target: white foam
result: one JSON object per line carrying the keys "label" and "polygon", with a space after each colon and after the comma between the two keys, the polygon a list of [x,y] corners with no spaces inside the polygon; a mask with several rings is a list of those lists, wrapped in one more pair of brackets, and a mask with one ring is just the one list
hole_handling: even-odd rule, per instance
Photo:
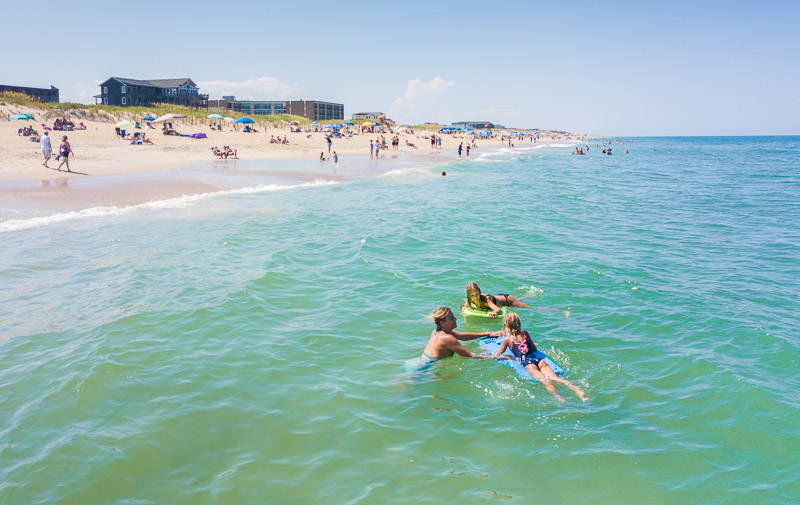
{"label": "white foam", "polygon": [[416,174],[420,174],[429,175],[433,174],[431,166],[415,166],[413,167],[409,167],[395,169],[385,172],[378,177],[398,178]]}
{"label": "white foam", "polygon": [[0,233],[19,231],[32,228],[49,225],[76,219],[115,216],[143,210],[174,209],[187,208],[199,200],[237,194],[248,194],[286,190],[298,188],[338,184],[334,181],[318,179],[312,182],[293,185],[284,185],[272,184],[247,187],[183,196],[122,207],[112,206],[97,207],[33,218],[0,222]]}

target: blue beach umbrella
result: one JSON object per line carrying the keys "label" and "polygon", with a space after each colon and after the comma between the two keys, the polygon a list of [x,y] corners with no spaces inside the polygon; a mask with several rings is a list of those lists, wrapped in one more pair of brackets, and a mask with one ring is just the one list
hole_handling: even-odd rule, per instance
{"label": "blue beach umbrella", "polygon": [[243,117],[236,120],[235,123],[240,124],[250,124],[255,122],[251,119],[246,117]]}
{"label": "blue beach umbrella", "polygon": [[352,122],[345,122],[342,124],[349,126],[354,126],[354,123]]}
{"label": "blue beach umbrella", "polygon": [[142,120],[151,121],[157,119],[153,116],[148,115],[143,117]]}
{"label": "blue beach umbrella", "polygon": [[316,122],[311,122],[310,124],[311,126],[318,125],[321,123],[314,121]]}
{"label": "blue beach umbrella", "polygon": [[34,117],[28,114],[14,114],[7,119],[10,120],[30,120],[34,119]]}

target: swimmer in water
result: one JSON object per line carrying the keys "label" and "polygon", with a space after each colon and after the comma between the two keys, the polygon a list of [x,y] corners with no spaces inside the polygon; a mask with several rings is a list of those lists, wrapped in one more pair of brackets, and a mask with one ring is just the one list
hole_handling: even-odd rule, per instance
{"label": "swimmer in water", "polygon": [[466,285],[466,296],[467,300],[461,309],[472,308],[477,310],[490,311],[489,317],[495,318],[502,312],[500,307],[504,306],[522,308],[531,308],[531,306],[524,304],[511,295],[502,293],[494,296],[482,294],[478,285],[473,282]]}
{"label": "swimmer in water", "polygon": [[565,401],[557,392],[552,382],[563,384],[573,391],[583,402],[587,402],[588,398],[583,390],[569,381],[558,376],[546,362],[537,355],[537,348],[527,332],[521,329],[521,321],[519,315],[515,313],[508,313],[503,319],[503,327],[502,332],[506,335],[498,351],[493,357],[499,359],[506,349],[510,349],[516,358],[535,379],[544,385],[547,390],[560,402]]}
{"label": "swimmer in water", "polygon": [[452,310],[446,307],[439,307],[429,316],[436,326],[422,354],[422,359],[428,362],[435,362],[457,354],[466,358],[485,359],[490,359],[495,357],[486,355],[475,355],[464,347],[458,340],[471,340],[486,336],[499,336],[503,333],[499,331],[480,333],[466,333],[456,332],[457,322]]}

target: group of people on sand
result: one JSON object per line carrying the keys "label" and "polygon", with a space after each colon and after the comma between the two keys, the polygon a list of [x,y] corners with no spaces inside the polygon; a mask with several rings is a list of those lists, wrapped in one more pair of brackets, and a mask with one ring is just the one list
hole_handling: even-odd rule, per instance
{"label": "group of people on sand", "polygon": [[232,149],[231,147],[226,145],[221,149],[215,146],[211,148],[212,153],[216,156],[221,159],[227,159],[230,157],[234,159],[238,159],[237,150]]}
{"label": "group of people on sand", "polygon": [[[559,401],[564,401],[555,389],[554,382],[566,386],[585,402],[588,398],[582,389],[556,374],[550,366],[537,353],[537,347],[528,333],[521,328],[521,320],[518,314],[510,312],[504,316],[502,330],[482,333],[456,331],[457,321],[451,309],[447,307],[437,307],[430,316],[436,326],[421,356],[423,362],[434,363],[457,354],[465,358],[484,359],[515,359]],[[466,301],[461,310],[469,308],[488,311],[490,317],[495,318],[502,313],[501,307],[532,308],[509,294],[488,295],[482,293],[479,286],[473,282],[466,286]],[[486,336],[498,337],[504,336],[499,350],[494,355],[475,355],[460,343]],[[508,348],[513,356],[504,353]]]}
{"label": "group of people on sand", "polygon": [[[62,160],[56,169],[61,171],[61,167],[66,164],[66,171],[71,172],[69,165],[69,157],[74,154],[69,143],[68,136],[64,135],[62,138],[62,142],[59,147],[59,152],[56,156],[56,161]],[[45,130],[41,139],[41,149],[44,159],[43,167],[49,168],[48,163],[52,155],[52,147],[51,140],[49,136],[49,132]]]}
{"label": "group of people on sand", "polygon": [[274,135],[272,135],[269,141],[270,144],[276,144],[274,143],[281,144],[289,144],[289,142],[286,135],[285,134],[282,140],[279,135],[277,139],[276,139]]}

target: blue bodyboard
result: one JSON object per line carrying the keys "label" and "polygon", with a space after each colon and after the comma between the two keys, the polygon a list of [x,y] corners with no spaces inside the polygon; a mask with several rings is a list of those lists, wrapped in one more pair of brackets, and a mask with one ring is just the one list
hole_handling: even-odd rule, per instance
{"label": "blue bodyboard", "polygon": [[[496,361],[500,364],[513,369],[520,378],[539,383],[533,377],[517,359],[501,359]],[[485,337],[478,340],[478,346],[494,355],[500,348],[504,337]],[[536,356],[547,363],[557,375],[565,374],[565,370],[540,351],[536,350]],[[503,355],[514,356],[510,349],[506,349]]]}

